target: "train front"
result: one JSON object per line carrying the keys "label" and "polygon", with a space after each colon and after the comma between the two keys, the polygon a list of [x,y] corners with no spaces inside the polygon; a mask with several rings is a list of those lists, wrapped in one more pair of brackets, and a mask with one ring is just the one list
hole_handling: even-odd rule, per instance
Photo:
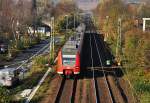
{"label": "train front", "polygon": [[77,42],[78,41],[73,40],[75,39],[70,39],[72,40],[69,40],[59,52],[58,55],[58,62],[57,73],[60,74],[61,74],[68,77],[69,76],[71,76],[76,75],[80,73],[80,54],[78,50],[78,46],[79,46]]}

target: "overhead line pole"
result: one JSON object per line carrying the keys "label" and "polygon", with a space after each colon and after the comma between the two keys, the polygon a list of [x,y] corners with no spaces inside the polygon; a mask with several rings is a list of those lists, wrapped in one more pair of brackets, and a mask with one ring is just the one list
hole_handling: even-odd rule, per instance
{"label": "overhead line pole", "polygon": [[54,44],[55,46],[54,41],[54,36],[55,30],[54,32],[55,26],[54,28],[55,24],[55,20],[53,16],[53,60],[54,58],[54,51],[55,49]]}
{"label": "overhead line pole", "polygon": [[[118,21],[118,33],[117,40],[116,53],[116,58],[118,62],[119,63],[120,63],[121,59],[120,61],[120,56],[122,53],[122,35],[121,30],[122,32],[121,27],[122,23],[121,22],[121,18],[119,18]],[[119,64],[119,65],[120,65],[121,64]]]}
{"label": "overhead line pole", "polygon": [[[53,61],[54,60],[54,17],[51,17],[51,20],[50,21],[51,21],[51,35],[50,35],[50,60],[52,60]],[[51,62],[51,61],[50,62]]]}
{"label": "overhead line pole", "polygon": [[76,21],[76,13],[74,13],[74,29],[75,31]]}
{"label": "overhead line pole", "polygon": [[119,41],[119,52],[120,56],[122,53],[122,31],[121,33],[122,29],[121,31],[122,22],[120,17],[119,20],[119,38],[120,36]]}

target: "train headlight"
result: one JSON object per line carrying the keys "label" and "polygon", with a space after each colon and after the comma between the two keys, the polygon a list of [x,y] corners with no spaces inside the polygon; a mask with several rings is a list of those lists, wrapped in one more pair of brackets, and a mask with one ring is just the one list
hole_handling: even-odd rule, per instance
{"label": "train headlight", "polygon": [[107,60],[106,63],[106,65],[111,65],[111,61],[109,60]]}
{"label": "train headlight", "polygon": [[74,68],[79,69],[78,65],[77,67]]}
{"label": "train headlight", "polygon": [[70,67],[66,67],[66,69],[70,69]]}

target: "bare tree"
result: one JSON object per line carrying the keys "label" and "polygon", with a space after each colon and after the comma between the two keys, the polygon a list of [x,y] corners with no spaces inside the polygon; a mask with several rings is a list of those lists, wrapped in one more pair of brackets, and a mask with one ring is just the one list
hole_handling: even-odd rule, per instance
{"label": "bare tree", "polygon": [[15,1],[14,3],[14,0],[1,0],[0,3],[1,4],[0,11],[0,17],[1,23],[0,21],[0,26],[3,32],[6,32],[10,34],[10,37],[12,33],[15,40],[17,39],[17,36],[16,31],[20,31],[22,32],[26,31],[26,26],[32,23],[32,17],[33,19],[31,9],[32,9],[32,5],[31,1],[27,1],[23,0]]}

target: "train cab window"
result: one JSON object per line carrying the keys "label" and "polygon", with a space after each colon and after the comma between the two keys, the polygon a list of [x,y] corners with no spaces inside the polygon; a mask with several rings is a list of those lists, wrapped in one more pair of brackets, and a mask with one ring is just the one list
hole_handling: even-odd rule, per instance
{"label": "train cab window", "polygon": [[73,66],[75,63],[75,58],[63,58],[63,65],[68,66]]}

